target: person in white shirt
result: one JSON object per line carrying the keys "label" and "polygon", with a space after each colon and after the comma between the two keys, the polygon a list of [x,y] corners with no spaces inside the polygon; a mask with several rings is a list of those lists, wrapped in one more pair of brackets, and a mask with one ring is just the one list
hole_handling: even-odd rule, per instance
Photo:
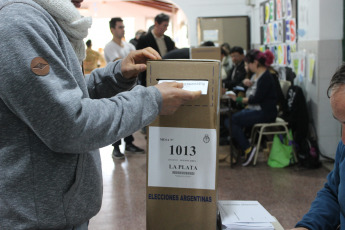
{"label": "person in white shirt", "polygon": [[[121,18],[117,17],[113,18],[109,21],[110,30],[114,38],[108,43],[106,45],[104,49],[104,55],[107,63],[126,57],[131,51],[135,51],[137,49],[130,43],[128,43],[123,40],[125,32],[125,27]],[[131,134],[130,136],[125,137],[124,140],[126,144],[125,147],[125,152],[136,153],[144,153],[144,150],[138,147],[133,144],[134,138]],[[112,154],[113,159],[124,159],[124,154],[120,151],[119,147],[121,144],[121,139],[113,144],[114,148]]]}
{"label": "person in white shirt", "polygon": [[112,62],[118,59],[121,59],[125,57],[132,51],[136,50],[136,48],[131,43],[127,43],[127,42],[123,40],[125,32],[125,27],[121,18],[117,17],[116,18],[112,18],[109,23],[110,27],[110,30],[113,36],[113,39],[108,43],[106,45],[104,49],[104,53],[105,57],[107,63]]}

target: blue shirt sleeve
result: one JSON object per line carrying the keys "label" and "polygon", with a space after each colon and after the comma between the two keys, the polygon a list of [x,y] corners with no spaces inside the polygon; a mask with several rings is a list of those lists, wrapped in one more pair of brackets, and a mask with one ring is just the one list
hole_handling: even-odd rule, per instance
{"label": "blue shirt sleeve", "polygon": [[303,227],[314,230],[319,229],[336,229],[340,222],[340,217],[341,215],[343,220],[343,210],[340,204],[344,203],[344,195],[345,191],[342,191],[342,180],[345,180],[340,177],[343,170],[345,146],[340,142],[337,149],[336,158],[333,171],[331,171],[327,177],[327,181],[322,189],[318,192],[316,197],[314,201],[312,202],[311,207],[307,214],[305,214],[301,221],[296,224],[296,227]]}

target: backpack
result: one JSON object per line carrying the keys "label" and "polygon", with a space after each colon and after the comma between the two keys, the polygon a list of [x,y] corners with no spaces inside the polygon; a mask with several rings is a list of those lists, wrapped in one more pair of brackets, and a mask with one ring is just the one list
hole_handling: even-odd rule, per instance
{"label": "backpack", "polygon": [[316,132],[310,122],[309,117],[306,101],[305,97],[302,90],[300,86],[290,86],[287,93],[287,105],[288,109],[283,118],[288,122],[289,126],[292,130],[294,143],[294,149],[298,159],[298,165],[302,167],[309,168],[311,169],[320,167],[321,164],[320,159],[320,153],[317,144]]}
{"label": "backpack", "polygon": [[282,116],[283,119],[288,122],[289,126],[292,130],[293,134],[293,141],[297,142],[301,141],[307,138],[309,126],[309,118],[307,106],[305,97],[301,88],[302,87],[291,85],[287,92],[287,109]]}
{"label": "backpack", "polygon": [[298,166],[306,168],[311,169],[319,168],[321,165],[320,158],[320,154],[316,141],[309,138],[305,138],[305,139],[301,141],[297,144],[297,142],[295,146],[295,150],[297,154],[298,162]]}

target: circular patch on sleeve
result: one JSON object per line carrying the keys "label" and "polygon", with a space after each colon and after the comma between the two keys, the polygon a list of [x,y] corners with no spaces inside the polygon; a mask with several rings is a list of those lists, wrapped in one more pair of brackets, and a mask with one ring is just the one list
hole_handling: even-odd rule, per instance
{"label": "circular patch on sleeve", "polygon": [[50,67],[47,61],[41,57],[35,57],[31,62],[31,68],[32,72],[39,76],[44,76],[48,74],[50,70]]}

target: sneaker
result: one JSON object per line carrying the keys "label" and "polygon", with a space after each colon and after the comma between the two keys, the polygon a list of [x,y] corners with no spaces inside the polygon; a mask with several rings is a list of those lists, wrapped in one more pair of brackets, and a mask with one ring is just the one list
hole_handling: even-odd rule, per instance
{"label": "sneaker", "polygon": [[144,153],[144,150],[138,147],[133,144],[126,144],[125,150],[126,154],[127,152],[132,153]]}
{"label": "sneaker", "polygon": [[246,158],[244,164],[243,162],[242,166],[248,166],[251,162],[256,152],[256,147],[254,147],[256,146],[252,147],[252,149],[250,153],[246,154]]}
{"label": "sneaker", "polygon": [[115,145],[112,153],[112,158],[115,159],[124,159],[124,154],[122,154],[119,148],[119,146],[116,146],[115,148]]}

